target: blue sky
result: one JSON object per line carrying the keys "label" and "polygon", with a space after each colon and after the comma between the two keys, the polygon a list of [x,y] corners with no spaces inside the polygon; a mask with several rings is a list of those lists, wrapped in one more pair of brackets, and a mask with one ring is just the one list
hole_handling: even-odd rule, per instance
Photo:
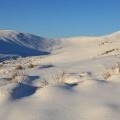
{"label": "blue sky", "polygon": [[0,29],[9,29],[16,30],[22,32],[26,32],[31,33],[42,36],[49,37],[58,37],[88,35],[102,35],[114,32],[120,30],[120,0],[0,0]]}

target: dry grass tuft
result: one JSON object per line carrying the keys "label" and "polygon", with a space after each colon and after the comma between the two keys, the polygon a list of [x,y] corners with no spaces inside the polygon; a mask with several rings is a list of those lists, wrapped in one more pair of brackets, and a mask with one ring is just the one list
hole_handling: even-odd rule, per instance
{"label": "dry grass tuft", "polygon": [[120,62],[117,62],[119,63],[115,63],[117,64],[112,67],[108,69],[106,69],[106,70],[103,74],[103,78],[106,80],[110,78],[111,76],[115,75],[120,74]]}
{"label": "dry grass tuft", "polygon": [[24,69],[21,65],[17,65],[15,69],[17,70],[21,70]]}
{"label": "dry grass tuft", "polygon": [[28,66],[28,68],[34,68],[35,66],[35,64],[34,66],[31,62]]}
{"label": "dry grass tuft", "polygon": [[6,78],[6,80],[10,81],[8,82],[17,83],[15,82],[20,83],[21,83],[28,78],[27,77],[26,75],[23,75],[19,72],[21,71],[16,70],[12,73],[11,74],[9,78]]}
{"label": "dry grass tuft", "polygon": [[67,74],[63,71],[61,74],[57,74],[54,76],[52,76],[53,80],[54,83],[58,85],[62,85],[62,84],[66,83]]}
{"label": "dry grass tuft", "polygon": [[106,80],[111,77],[111,73],[107,70],[103,73],[103,78]]}
{"label": "dry grass tuft", "polygon": [[0,63],[0,68],[4,66],[2,65],[4,64]]}
{"label": "dry grass tuft", "polygon": [[41,82],[40,88],[41,86],[41,88],[45,87],[49,85],[49,82],[45,80],[44,80],[42,81]]}

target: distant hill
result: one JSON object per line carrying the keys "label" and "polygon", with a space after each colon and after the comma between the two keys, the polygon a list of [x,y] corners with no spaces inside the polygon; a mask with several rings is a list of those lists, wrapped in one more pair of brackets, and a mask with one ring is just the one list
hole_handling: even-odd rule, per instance
{"label": "distant hill", "polygon": [[49,39],[41,37],[26,33],[22,33],[10,30],[0,30],[0,54],[9,54],[23,56],[30,56],[43,55],[50,54],[50,50],[55,46],[56,41],[53,39]]}

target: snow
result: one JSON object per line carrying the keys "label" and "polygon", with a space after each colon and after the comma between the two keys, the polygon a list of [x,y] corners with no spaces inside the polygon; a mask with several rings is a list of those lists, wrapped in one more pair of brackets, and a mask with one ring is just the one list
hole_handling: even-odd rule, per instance
{"label": "snow", "polygon": [[[39,56],[27,55],[27,57],[19,57],[15,59],[10,60],[6,60],[0,63],[0,120],[64,120],[119,120],[120,116],[120,80],[120,67],[118,62],[120,62],[120,33],[118,32],[109,35],[98,37],[75,37],[71,38],[51,39],[46,38],[42,40],[37,37],[36,39],[38,47],[36,47],[32,40],[34,37],[31,38],[31,34],[22,33],[23,36],[27,36],[26,39],[27,43],[19,37],[15,37],[21,33],[12,31],[0,31],[0,41],[5,41],[9,42],[13,41],[15,44],[19,44],[28,48],[33,48],[37,50],[42,50],[51,52],[48,54]],[[109,78],[105,79],[103,75],[107,70],[111,71]],[[18,64],[24,68],[20,69],[17,69]],[[10,38],[10,41],[7,41],[6,37]],[[34,67],[28,67],[31,63]],[[15,78],[12,74],[16,74]],[[6,54],[1,54],[2,56]]]}
{"label": "snow", "polygon": [[37,36],[27,33],[22,33],[10,30],[0,30],[0,45],[1,45],[0,49],[0,53],[3,54],[9,54],[23,56],[28,56],[43,55],[50,54],[50,50],[53,49],[58,48],[57,44],[59,43],[59,40],[50,39]]}

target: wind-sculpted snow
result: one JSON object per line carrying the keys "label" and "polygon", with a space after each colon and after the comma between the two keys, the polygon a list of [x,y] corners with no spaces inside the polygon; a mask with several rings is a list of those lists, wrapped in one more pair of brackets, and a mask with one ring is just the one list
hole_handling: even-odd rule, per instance
{"label": "wind-sculpted snow", "polygon": [[[19,57],[13,60],[5,60],[4,62],[0,62],[0,120],[66,120],[120,120],[120,32],[100,37],[85,37],[63,38],[59,39],[59,40],[43,38],[29,34],[20,33],[13,31],[0,31],[0,50],[5,54],[0,54],[4,58],[9,56],[14,57],[18,57],[13,54],[18,54],[24,56],[29,56],[27,57]],[[40,55],[38,53],[47,52],[45,56],[31,56],[34,55]]]}

